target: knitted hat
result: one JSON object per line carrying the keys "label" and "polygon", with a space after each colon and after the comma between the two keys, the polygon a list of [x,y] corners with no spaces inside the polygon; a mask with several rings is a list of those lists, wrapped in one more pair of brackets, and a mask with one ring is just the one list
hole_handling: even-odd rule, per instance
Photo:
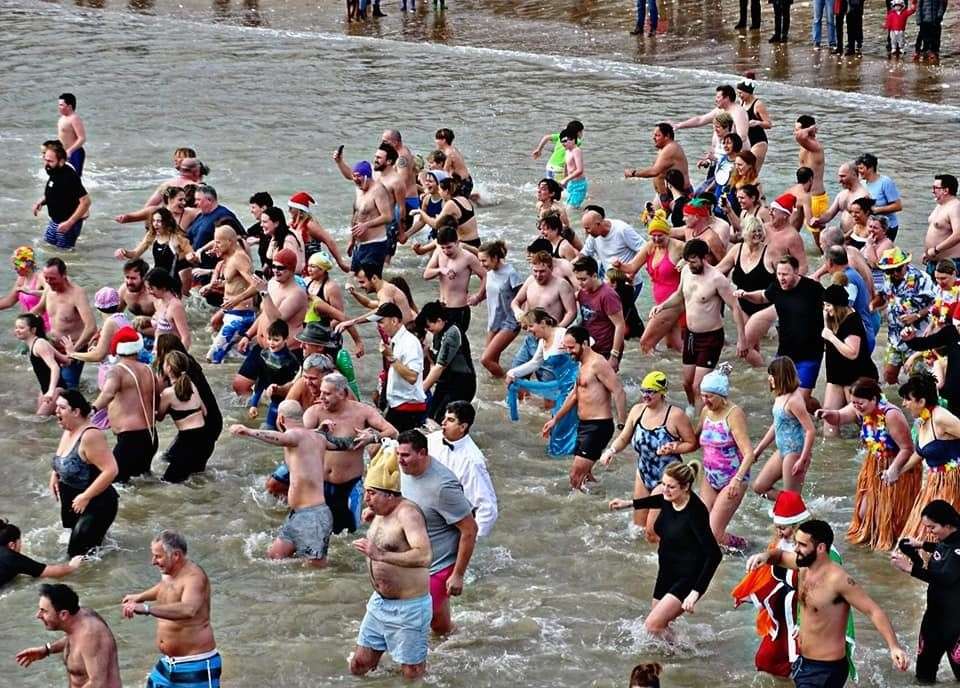
{"label": "knitted hat", "polygon": [[94,304],[97,309],[102,311],[117,307],[120,303],[120,297],[118,291],[112,287],[103,287],[96,292],[94,300]]}
{"label": "knitted hat", "polygon": [[310,195],[303,191],[293,194],[288,201],[288,208],[297,209],[307,213],[310,213],[310,206],[316,202],[314,200]]}
{"label": "knitted hat", "polygon": [[272,262],[285,266],[289,271],[295,271],[297,266],[297,254],[292,249],[284,248],[273,255]]}
{"label": "knitted hat", "polygon": [[809,519],[811,516],[804,503],[800,494],[796,492],[788,490],[783,490],[779,494],[774,505],[769,509],[769,514],[773,520],[775,525],[786,526],[796,525]]}
{"label": "knitted hat", "polygon": [[701,393],[707,393],[725,397],[729,397],[729,374],[733,367],[728,363],[722,363],[716,369],[705,375],[701,382],[700,387]]}
{"label": "knitted hat", "polygon": [[371,165],[368,161],[363,160],[354,164],[352,171],[353,173],[365,178],[372,178],[373,172]]}
{"label": "knitted hat", "polygon": [[667,391],[667,377],[662,371],[652,371],[645,376],[642,381],[640,386],[641,390],[650,390],[655,392],[664,393]]}
{"label": "knitted hat", "polygon": [[901,267],[910,263],[912,259],[912,254],[906,253],[899,247],[894,247],[884,251],[878,261],[877,266],[879,270],[892,270]]}
{"label": "knitted hat", "polygon": [[368,466],[366,476],[364,480],[364,488],[382,490],[400,494],[400,473],[397,456],[397,448],[395,443],[389,442],[383,444]]}
{"label": "knitted hat", "polygon": [[771,204],[771,208],[781,211],[788,215],[792,214],[795,208],[797,199],[795,195],[789,193],[785,193],[777,197]]}
{"label": "knitted hat", "polygon": [[129,326],[124,326],[117,331],[111,340],[110,349],[111,354],[121,356],[130,356],[137,355],[143,348],[143,340],[140,334],[133,328]]}
{"label": "knitted hat", "polygon": [[670,223],[666,219],[666,213],[660,208],[654,215],[647,226],[647,230],[648,234],[660,233],[669,234],[672,228]]}

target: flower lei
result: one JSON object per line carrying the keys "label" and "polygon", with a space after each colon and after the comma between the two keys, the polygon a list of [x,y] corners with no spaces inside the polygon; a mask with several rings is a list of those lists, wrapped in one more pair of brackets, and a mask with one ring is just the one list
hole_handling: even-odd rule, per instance
{"label": "flower lei", "polygon": [[884,396],[880,397],[876,412],[864,415],[860,436],[861,442],[867,453],[867,457],[874,456],[882,459],[888,448],[889,434],[886,429],[886,421],[885,412],[889,407]]}
{"label": "flower lei", "polygon": [[900,293],[895,295],[896,307],[900,314],[912,311],[911,297],[915,295],[917,288],[917,273],[909,268],[905,276],[898,289]]}
{"label": "flower lei", "polygon": [[[941,325],[946,323],[951,310],[960,298],[960,283],[958,283],[946,291],[940,291],[935,300],[932,309],[935,323]],[[943,298],[949,294],[949,300]]]}

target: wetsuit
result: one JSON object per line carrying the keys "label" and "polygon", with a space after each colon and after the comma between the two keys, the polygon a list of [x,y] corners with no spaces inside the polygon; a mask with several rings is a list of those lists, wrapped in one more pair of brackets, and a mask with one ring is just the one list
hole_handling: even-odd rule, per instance
{"label": "wetsuit", "polygon": [[[746,292],[759,291],[764,290],[774,282],[776,276],[767,270],[765,263],[765,256],[767,245],[763,247],[760,258],[755,266],[748,273],[744,270],[741,263],[743,243],[738,249],[737,257],[731,275],[731,281],[738,288]],[[770,306],[767,304],[757,304],[742,298],[738,300],[743,311],[748,317]]]}
{"label": "wetsuit", "polygon": [[956,678],[960,681],[960,531],[955,531],[939,543],[927,542],[922,545],[922,549],[931,555],[925,567],[917,548],[901,541],[899,548],[913,563],[911,575],[927,583],[927,605],[921,622],[916,669],[917,680],[922,683],[934,683],[941,659],[945,653]]}
{"label": "wetsuit", "polygon": [[687,505],[679,511],[660,494],[633,500],[633,509],[660,509],[659,514],[654,524],[654,531],[660,539],[658,554],[659,568],[653,594],[654,600],[662,600],[668,593],[682,602],[691,591],[695,590],[703,596],[722,558],[721,551],[710,528],[709,513],[706,507],[696,494],[691,493]]}
{"label": "wetsuit", "polygon": [[87,427],[81,432],[74,444],[66,455],[54,455],[51,466],[58,476],[62,527],[72,529],[67,553],[70,557],[87,554],[90,550],[101,545],[105,535],[116,516],[118,507],[118,496],[112,485],[98,495],[91,499],[83,513],[79,514],[74,511],[72,505],[74,499],[88,488],[100,474],[99,470],[80,456],[79,449],[83,434],[92,428]]}

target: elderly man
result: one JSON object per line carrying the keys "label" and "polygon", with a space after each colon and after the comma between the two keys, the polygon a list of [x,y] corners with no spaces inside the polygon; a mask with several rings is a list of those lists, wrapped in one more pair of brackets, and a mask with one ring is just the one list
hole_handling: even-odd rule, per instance
{"label": "elderly man", "polygon": [[[255,322],[256,314],[253,307],[253,298],[264,283],[254,275],[252,262],[248,254],[240,245],[235,231],[227,226],[220,226],[215,230],[214,237],[215,250],[222,264],[219,280],[222,280],[224,297],[220,308],[210,320],[210,327],[217,332],[213,339],[206,358],[211,362],[220,365],[234,344],[248,331]],[[289,268],[286,262],[283,267]]]}
{"label": "elderly man", "polygon": [[[580,254],[582,256],[590,256],[596,260],[600,269],[605,272],[617,260],[623,263],[629,263],[644,244],[644,240],[632,226],[621,220],[607,219],[604,208],[597,205],[587,205],[580,221],[587,236]],[[642,284],[642,275],[644,271],[637,271],[634,280],[635,295],[639,295]]]}
{"label": "elderly man", "polygon": [[878,262],[878,269],[884,271],[886,279],[876,295],[875,308],[887,306],[888,342],[884,362],[884,377],[887,384],[896,384],[899,377],[900,370],[911,353],[902,336],[903,331],[908,328],[923,333],[927,328],[935,296],[933,283],[926,273],[911,264],[912,255],[896,247],[884,251]]}

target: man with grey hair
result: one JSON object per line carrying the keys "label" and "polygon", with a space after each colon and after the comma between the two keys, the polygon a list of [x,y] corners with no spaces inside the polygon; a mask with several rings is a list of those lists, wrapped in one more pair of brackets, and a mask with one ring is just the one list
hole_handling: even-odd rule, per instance
{"label": "man with grey hair", "polygon": [[848,210],[850,203],[855,199],[869,196],[867,189],[862,183],[857,172],[856,164],[852,161],[843,163],[838,170],[838,181],[842,190],[837,194],[829,208],[809,224],[816,229],[822,229],[839,214],[841,225],[844,235],[848,235],[853,229],[854,221]]}
{"label": "man with grey hair", "polygon": [[395,438],[399,431],[384,418],[374,406],[351,399],[347,379],[338,371],[324,376],[320,384],[318,402],[306,410],[303,423],[306,428],[314,429],[325,438],[327,444],[325,493],[327,502],[333,513],[333,533],[354,532],[360,522],[363,498],[362,478],[364,466],[364,449],[367,445],[378,444],[383,437]]}
{"label": "man with grey hair", "polygon": [[285,400],[278,407],[277,425],[280,431],[256,430],[237,423],[230,427],[231,434],[238,437],[249,437],[271,445],[283,447],[284,459],[289,471],[289,488],[287,498],[290,511],[278,535],[266,553],[270,559],[282,559],[294,556],[306,558],[311,566],[325,567],[333,520],[332,514],[325,501],[324,490],[325,472],[324,459],[327,443],[322,435],[305,429],[303,425],[303,409],[297,401]]}
{"label": "man with grey hair", "polygon": [[148,686],[169,686],[188,683],[204,684],[210,688],[219,688],[222,663],[216,644],[210,618],[211,587],[208,577],[202,568],[187,557],[187,542],[179,532],[164,529],[152,542],[150,547],[152,563],[161,571],[161,579],[158,584],[138,594],[125,595],[122,601],[122,616],[128,619],[138,615],[155,617],[157,621],[156,642],[161,655],[148,680]]}
{"label": "man with grey hair", "polygon": [[214,239],[214,229],[224,220],[240,234],[244,231],[242,225],[234,213],[227,207],[219,204],[218,196],[216,190],[210,185],[203,184],[198,187],[195,195],[196,205],[200,213],[187,228],[187,234],[195,251],[197,251]]}

